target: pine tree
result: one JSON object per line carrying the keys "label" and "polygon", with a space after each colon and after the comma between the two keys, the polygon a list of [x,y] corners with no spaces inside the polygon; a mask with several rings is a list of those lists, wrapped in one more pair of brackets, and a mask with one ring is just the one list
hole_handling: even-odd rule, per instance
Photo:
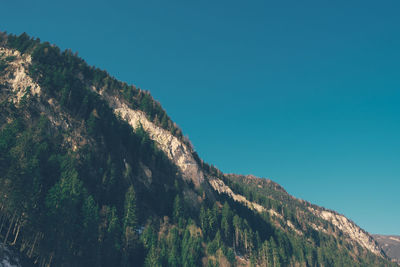
{"label": "pine tree", "polygon": [[135,192],[133,186],[130,186],[127,191],[125,195],[125,199],[124,210],[122,239],[124,243],[123,245],[122,266],[130,266],[130,255],[133,255],[137,246],[138,238],[136,231],[137,225],[137,221],[136,198]]}
{"label": "pine tree", "polygon": [[174,223],[178,223],[180,227],[183,227],[184,219],[184,213],[183,204],[179,195],[178,194],[175,198],[173,208],[173,219]]}

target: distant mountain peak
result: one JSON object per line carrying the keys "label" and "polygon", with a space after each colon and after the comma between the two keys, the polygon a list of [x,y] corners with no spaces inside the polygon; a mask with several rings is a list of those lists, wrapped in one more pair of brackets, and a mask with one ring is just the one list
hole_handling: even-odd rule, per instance
{"label": "distant mountain peak", "polygon": [[377,242],[386,254],[388,256],[396,262],[400,264],[400,236],[392,235],[384,235],[374,234],[373,237]]}

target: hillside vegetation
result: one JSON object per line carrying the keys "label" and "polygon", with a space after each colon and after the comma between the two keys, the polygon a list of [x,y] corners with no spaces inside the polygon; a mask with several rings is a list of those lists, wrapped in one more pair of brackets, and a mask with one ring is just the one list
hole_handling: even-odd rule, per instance
{"label": "hillside vegetation", "polygon": [[[269,266],[394,266],[368,234],[340,215],[291,196],[281,187],[272,181],[249,176],[223,174],[217,168],[202,161],[185,138],[179,128],[148,92],[116,80],[106,72],[91,66],[69,50],[61,51],[58,47],[23,34],[19,36],[0,33],[0,241],[18,251],[25,265],[42,266]],[[116,102],[133,112],[145,115],[135,126],[115,109]],[[164,140],[173,140],[181,148],[179,156],[168,152],[171,148],[160,142]],[[196,165],[198,172],[187,175],[188,166]],[[203,175],[202,180],[192,176],[197,173]]]}

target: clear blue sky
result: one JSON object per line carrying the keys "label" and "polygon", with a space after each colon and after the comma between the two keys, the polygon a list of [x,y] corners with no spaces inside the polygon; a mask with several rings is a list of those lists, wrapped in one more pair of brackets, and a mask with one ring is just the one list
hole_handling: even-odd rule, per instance
{"label": "clear blue sky", "polygon": [[252,174],[270,178],[283,186],[293,195],[344,214],[371,233],[400,234],[400,1],[327,1],[323,0],[301,1],[172,1],[74,1],[60,1],[22,0],[1,2],[0,30],[18,34],[24,32],[77,52],[90,64],[105,69],[119,79],[150,91],[189,137],[202,158],[228,173]]}

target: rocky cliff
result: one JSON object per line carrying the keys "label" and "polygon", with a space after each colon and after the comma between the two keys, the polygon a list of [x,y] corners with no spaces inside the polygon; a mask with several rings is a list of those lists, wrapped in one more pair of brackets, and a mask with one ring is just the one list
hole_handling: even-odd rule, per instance
{"label": "rocky cliff", "polygon": [[171,133],[149,121],[145,114],[141,111],[132,109],[121,99],[115,95],[111,95],[103,89],[99,89],[92,87],[93,91],[98,93],[108,102],[114,113],[129,123],[134,130],[141,126],[148,133],[151,139],[155,141],[160,149],[167,155],[170,160],[174,162],[181,172],[184,178],[193,182],[195,186],[199,187],[204,181],[204,174],[200,167],[199,167],[192,154],[193,150]]}
{"label": "rocky cliff", "polygon": [[[103,90],[98,90],[93,87],[93,91],[98,92],[109,104],[113,108],[114,112],[129,123],[134,129],[141,126],[157,144],[162,151],[178,166],[182,173],[184,178],[192,181],[196,186],[200,186],[204,181],[205,177],[203,172],[198,164],[194,159],[192,155],[192,150],[180,140],[169,132],[157,126],[148,120],[144,114],[140,111],[131,109],[117,97],[110,95]],[[342,215],[330,211],[322,210],[315,210],[310,208],[315,215],[331,223],[352,240],[376,255],[383,257],[382,250],[370,234],[359,227],[354,223]],[[242,203],[251,209],[253,209],[260,213],[267,212],[274,216],[281,217],[277,212],[272,209],[268,210],[256,203],[250,201],[243,196],[235,193],[220,179],[215,177],[209,176],[207,180],[215,191],[226,194],[236,201]],[[294,230],[297,234],[301,235],[303,233],[300,230],[295,228],[289,219],[284,223]]]}
{"label": "rocky cliff", "polygon": [[310,207],[309,209],[315,214],[326,221],[330,222],[352,240],[356,242],[361,246],[367,249],[376,255],[383,257],[384,255],[382,249],[370,234],[356,225],[355,223],[348,219],[344,216],[332,211],[324,210],[317,210]]}
{"label": "rocky cliff", "polygon": [[[171,236],[177,235],[188,242],[197,242],[197,250],[204,248],[203,256],[206,260],[235,263],[235,258],[248,264],[252,260],[262,264],[300,264],[323,262],[328,265],[335,260],[332,255],[341,255],[357,264],[386,261],[385,254],[370,235],[344,216],[290,196],[283,188],[270,180],[250,176],[226,175],[198,159],[189,143],[158,123],[129,100],[144,101],[140,93],[112,79],[106,74],[87,66],[85,62],[68,52],[62,53],[50,45],[32,41],[24,53],[6,46],[0,48],[1,72],[1,107],[8,113],[1,116],[1,130],[10,128],[15,134],[4,134],[1,138],[13,140],[13,149],[0,142],[1,147],[12,160],[0,158],[0,167],[7,176],[0,179],[3,186],[0,197],[2,228],[0,234],[6,241],[11,234],[14,240],[10,245],[16,246],[30,258],[35,257],[41,266],[75,261],[84,266],[83,256],[86,252],[74,238],[74,231],[82,231],[79,241],[90,234],[96,247],[92,256],[101,262],[112,262],[114,254],[121,253],[120,259],[131,260],[141,253],[153,258],[163,251],[160,246],[171,246]],[[137,191],[142,218],[137,221],[128,200],[134,199],[134,187]],[[33,193],[22,194],[25,186],[17,178],[31,172]],[[35,143],[29,140],[32,135],[39,146],[33,156],[26,156],[24,149]],[[35,220],[35,216],[52,223],[55,231],[50,231]],[[40,117],[48,120],[52,126],[34,130]],[[20,115],[28,131],[20,133],[21,126],[9,126],[17,120]],[[21,160],[25,165],[10,170],[9,162]],[[79,229],[68,229],[70,234],[63,228],[69,219],[69,225],[82,225]],[[101,250],[113,252],[104,259],[97,258]],[[54,174],[41,169],[40,161],[48,164]],[[143,233],[153,241],[139,241],[138,235]],[[50,133],[46,142],[40,139],[41,131]],[[151,142],[139,133],[141,129],[146,132]],[[178,248],[187,248],[196,243],[178,245]],[[37,157],[33,162],[25,164],[26,158]],[[65,237],[65,245],[59,242],[50,243]],[[64,220],[47,217],[56,215]],[[129,97],[121,97],[124,90]],[[28,194],[32,199],[22,199]],[[18,206],[21,198],[25,204]],[[75,213],[63,212],[75,209]],[[130,245],[137,242],[134,250]],[[127,129],[121,121],[129,124]],[[58,251],[51,249],[56,244]],[[15,191],[19,194],[10,198]],[[89,230],[99,229],[99,233]],[[191,202],[184,204],[189,197]],[[152,102],[149,107],[157,106]],[[91,222],[92,217],[98,220]]]}

